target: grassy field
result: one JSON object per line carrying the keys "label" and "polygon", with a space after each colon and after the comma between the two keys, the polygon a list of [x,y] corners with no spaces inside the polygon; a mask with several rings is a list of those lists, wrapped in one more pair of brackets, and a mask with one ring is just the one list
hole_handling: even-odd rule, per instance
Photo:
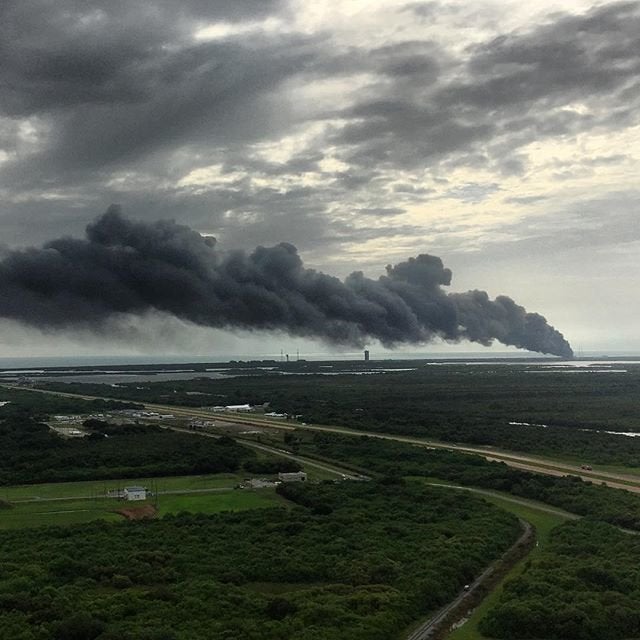
{"label": "grassy field", "polygon": [[[283,505],[284,501],[273,490],[247,491],[232,489],[247,478],[261,475],[244,471],[233,474],[216,474],[147,478],[127,478],[112,480],[49,483],[0,487],[0,499],[12,504],[12,508],[0,510],[0,530],[49,525],[63,525],[87,522],[98,519],[117,521],[123,518],[115,510],[132,504],[106,498],[107,491],[121,489],[127,486],[143,486],[158,494],[159,516],[186,511],[204,513],[215,513],[227,510],[239,510]],[[303,466],[311,481],[335,478],[341,474],[316,467],[311,463]],[[258,450],[258,458],[270,459],[274,456]]]}
{"label": "grassy field", "polygon": [[10,502],[14,502],[22,500],[72,498],[89,498],[105,495],[107,490],[121,488],[128,486],[144,486],[151,489],[157,486],[158,491],[215,489],[222,488],[231,488],[240,482],[247,474],[215,474],[211,475],[165,477],[153,478],[130,478],[114,480],[106,480],[39,484],[4,487],[0,491],[0,498]]}
{"label": "grassy field", "polygon": [[[57,500],[47,500],[17,503],[12,508],[0,510],[0,530],[24,528],[51,525],[66,525],[89,522],[95,520],[120,521],[124,518],[115,511],[122,508],[129,508],[154,503],[153,499],[143,502],[132,503],[110,499],[101,499]],[[274,489],[263,489],[255,491],[230,489],[213,492],[179,495],[161,495],[158,499],[158,512],[160,516],[183,511],[198,513],[215,513],[223,511],[233,511],[286,505],[285,501],[276,494]]]}
{"label": "grassy field", "polygon": [[612,473],[628,475],[633,476],[640,476],[640,467],[607,465],[592,465],[595,472],[599,471],[608,473]]}
{"label": "grassy field", "polygon": [[123,517],[113,512],[120,503],[114,500],[88,500],[72,500],[20,503],[9,509],[0,510],[0,530],[26,528],[51,525],[67,525],[87,522],[100,519],[111,521],[120,521]]}
{"label": "grassy field", "polygon": [[160,496],[158,504],[159,515],[174,514],[183,511],[210,514],[226,511],[234,511],[258,508],[282,506],[287,504],[286,500],[277,495],[274,489],[269,488],[257,490],[238,490],[213,494],[178,495]]}
{"label": "grassy field", "polygon": [[478,631],[478,623],[496,603],[500,597],[504,583],[518,575],[524,568],[526,561],[538,554],[548,541],[550,531],[555,527],[567,521],[569,517],[557,512],[551,513],[542,510],[541,505],[532,501],[522,501],[528,504],[515,503],[510,499],[495,494],[493,495],[483,495],[484,499],[510,512],[532,524],[536,529],[537,545],[528,556],[519,562],[473,613],[467,621],[460,627],[447,636],[447,640],[483,640],[487,639]]}
{"label": "grassy field", "polygon": [[[72,482],[65,482],[9,486],[0,488],[0,499],[13,503],[26,500],[46,500],[80,498],[84,499],[105,496],[107,491],[128,486],[143,486],[160,492],[167,491],[202,491],[210,489],[232,488],[247,478],[260,475],[245,471],[235,474],[218,474],[165,477],[126,478],[122,479]],[[310,480],[334,479],[341,474],[314,467],[311,463],[303,466]]]}

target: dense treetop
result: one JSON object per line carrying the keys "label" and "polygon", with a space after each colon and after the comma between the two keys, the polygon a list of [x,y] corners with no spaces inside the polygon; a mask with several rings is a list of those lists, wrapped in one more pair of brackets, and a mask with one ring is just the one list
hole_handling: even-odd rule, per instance
{"label": "dense treetop", "polygon": [[0,484],[21,484],[92,479],[198,474],[238,471],[243,463],[256,459],[254,451],[228,438],[200,438],[190,434],[179,433],[153,426],[122,425],[98,429],[95,424],[93,433],[85,438],[64,439],[54,433],[47,425],[28,418],[11,418],[0,422]]}
{"label": "dense treetop", "polygon": [[100,396],[113,396],[132,401],[144,401],[192,406],[247,403],[256,404],[269,403],[273,410],[302,416],[305,422],[341,425],[363,430],[409,434],[453,442],[459,442],[582,459],[586,461],[640,466],[640,439],[610,434],[605,431],[638,431],[637,399],[640,394],[640,365],[625,363],[625,371],[605,373],[556,370],[532,365],[481,365],[471,366],[448,364],[420,366],[407,361],[408,371],[379,371],[374,375],[360,375],[354,370],[351,374],[321,375],[317,371],[332,372],[334,364],[322,369],[314,363],[290,363],[288,372],[306,375],[283,375],[261,371],[246,375],[218,379],[202,378],[189,381],[149,382],[140,389],[138,384],[121,384],[115,389],[108,385],[48,383],[51,388]]}
{"label": "dense treetop", "polygon": [[339,460],[363,470],[384,475],[405,476],[418,476],[441,479],[462,484],[500,491],[546,503],[574,513],[640,531],[640,496],[626,491],[584,481],[574,476],[557,477],[538,474],[513,468],[501,462],[491,462],[479,456],[419,446],[371,437],[356,437],[322,433],[310,434],[297,430],[298,437],[289,437],[291,445],[300,452]]}
{"label": "dense treetop", "polygon": [[509,640],[513,638],[541,638],[559,640],[615,640],[640,636],[640,539],[604,524],[575,520],[552,531],[551,542],[535,560],[531,561],[521,575],[506,585],[499,602],[481,624],[482,631],[491,637]]}
{"label": "dense treetop", "polygon": [[400,637],[407,625],[448,600],[516,539],[521,528],[515,518],[478,499],[406,483],[348,483],[286,487],[283,494],[297,506],[214,516],[184,515],[146,522],[109,525],[100,522],[77,527],[37,529],[0,533],[0,637],[24,640],[127,640],[296,639],[387,640]]}

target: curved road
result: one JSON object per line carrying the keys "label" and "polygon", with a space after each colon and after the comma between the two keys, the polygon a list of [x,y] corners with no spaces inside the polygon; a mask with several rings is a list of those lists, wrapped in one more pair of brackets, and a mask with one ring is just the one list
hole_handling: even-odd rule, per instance
{"label": "curved road", "polygon": [[450,613],[456,609],[474,594],[478,589],[494,572],[498,564],[506,559],[518,546],[527,542],[535,533],[532,526],[524,520],[519,520],[524,530],[518,539],[503,555],[499,560],[493,563],[478,576],[469,586],[469,588],[459,593],[456,598],[440,610],[431,618],[421,625],[407,637],[407,640],[428,640],[440,627],[447,619]]}

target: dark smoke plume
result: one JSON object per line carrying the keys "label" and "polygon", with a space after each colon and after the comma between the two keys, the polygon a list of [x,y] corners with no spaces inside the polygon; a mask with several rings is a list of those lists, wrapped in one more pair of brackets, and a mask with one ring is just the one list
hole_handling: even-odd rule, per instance
{"label": "dark smoke plume", "polygon": [[492,301],[483,291],[448,294],[441,288],[451,283],[451,273],[437,257],[423,254],[386,269],[386,274],[373,281],[358,271],[342,280],[304,267],[295,247],[285,242],[271,248],[259,247],[251,253],[218,251],[215,240],[168,220],[146,224],[126,220],[115,205],[86,229],[86,239],[60,238],[37,248],[11,252],[0,261],[0,315],[39,327],[90,326],[98,328],[116,313],[140,314],[154,309],[209,327],[284,331],[297,336],[316,337],[335,343],[361,346],[373,338],[389,348],[404,343],[426,343],[436,337],[451,341],[468,340],[488,345],[495,341],[530,350],[571,358],[572,351],[567,341],[538,314],[528,312],[503,295]]}

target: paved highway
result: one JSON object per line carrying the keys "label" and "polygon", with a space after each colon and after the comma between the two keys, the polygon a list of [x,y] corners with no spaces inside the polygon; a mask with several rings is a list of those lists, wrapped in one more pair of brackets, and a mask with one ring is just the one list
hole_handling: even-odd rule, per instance
{"label": "paved highway", "polygon": [[[321,470],[326,471],[343,479],[359,480],[364,479],[368,480],[369,478],[365,476],[355,476],[352,471],[342,468],[336,465],[331,465],[324,463],[280,449],[242,438],[236,438],[245,446],[267,452],[273,455],[284,457],[297,461],[304,465],[313,467]],[[171,430],[207,437],[216,438],[220,437],[219,435],[200,431],[195,431],[167,425],[160,425]]]}
{"label": "paved highway", "polygon": [[[499,461],[511,466],[549,475],[560,476],[570,474],[592,481],[605,481],[609,486],[640,493],[640,477],[598,471],[588,472],[575,466],[539,457],[524,456],[516,453],[477,447],[461,446],[399,435],[357,431],[341,427],[318,425],[304,425],[275,420],[259,419],[247,416],[233,416],[214,414],[206,410],[149,403],[144,404],[146,410],[190,418],[206,418],[233,425],[280,429],[290,431],[296,428],[352,436],[366,436],[399,441],[431,448],[438,448],[480,455],[489,460]],[[447,619],[450,614],[473,596],[484,582],[494,573],[497,562],[487,568],[468,588],[458,594],[456,598],[410,634],[406,640],[429,640]],[[243,444],[277,455],[290,458],[311,466],[348,478],[354,477],[351,473],[340,468],[289,453],[279,449],[243,439]],[[522,521],[523,533],[501,560],[519,545],[524,543],[535,534],[529,523]],[[80,398],[88,400],[103,399],[90,396],[36,389],[29,389],[33,391]],[[496,495],[486,490],[432,483],[437,486],[489,495]],[[574,519],[578,516],[550,508],[536,507],[551,513],[558,513]],[[505,499],[521,504],[528,504],[516,498],[501,496]],[[213,434],[188,431],[195,434],[216,438]]]}
{"label": "paved highway", "polygon": [[[599,470],[587,471],[577,466],[538,456],[530,456],[508,451],[499,451],[495,449],[452,444],[395,434],[359,431],[337,426],[292,424],[283,420],[259,419],[248,416],[231,416],[217,414],[201,409],[142,402],[147,410],[162,413],[191,418],[205,418],[236,425],[277,429],[290,431],[296,429],[333,433],[352,436],[365,436],[398,441],[423,446],[479,455],[489,460],[502,462],[513,467],[547,475],[557,476],[572,475],[595,483],[604,482],[609,486],[640,494],[640,476],[607,472]],[[123,400],[117,397],[107,398],[38,389],[2,384],[6,387],[90,400],[100,399]]]}

